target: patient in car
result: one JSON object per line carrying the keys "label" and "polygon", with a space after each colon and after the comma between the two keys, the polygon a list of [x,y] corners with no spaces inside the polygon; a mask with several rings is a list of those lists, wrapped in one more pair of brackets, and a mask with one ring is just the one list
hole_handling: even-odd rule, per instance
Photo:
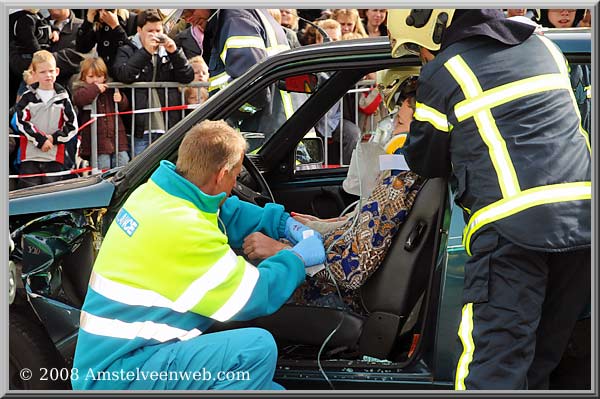
{"label": "patient in car", "polygon": [[[309,270],[306,282],[296,289],[289,302],[295,304],[342,308],[346,307],[357,313],[365,313],[358,295],[358,290],[377,269],[384,259],[394,236],[407,217],[424,180],[412,171],[391,170],[382,171],[377,177],[373,190],[360,203],[360,208],[343,217],[330,219],[320,219],[310,215],[291,214],[299,221],[323,235],[327,257],[325,266],[317,271]],[[395,118],[394,134],[385,147],[390,153],[399,153],[414,112],[414,91],[405,91],[400,93],[398,101],[400,108]],[[285,242],[276,241],[259,233],[254,233],[245,239],[243,249],[247,255],[252,254],[251,260],[268,257],[289,245]],[[337,292],[336,284],[340,291],[341,299]]]}

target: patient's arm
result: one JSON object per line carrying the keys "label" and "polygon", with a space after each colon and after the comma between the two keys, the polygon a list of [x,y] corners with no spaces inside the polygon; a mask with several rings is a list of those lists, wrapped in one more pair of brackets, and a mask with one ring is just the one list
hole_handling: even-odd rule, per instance
{"label": "patient's arm", "polygon": [[256,232],[251,234],[250,234],[244,239],[242,247],[245,255],[251,260],[258,259],[265,259],[276,254],[281,250],[291,248],[291,246],[282,242],[273,239],[260,232]]}
{"label": "patient's arm", "polygon": [[312,215],[296,213],[292,213],[292,217],[301,223],[306,224],[310,222],[335,222],[339,221],[346,220],[346,216],[332,218],[326,219],[322,219]]}

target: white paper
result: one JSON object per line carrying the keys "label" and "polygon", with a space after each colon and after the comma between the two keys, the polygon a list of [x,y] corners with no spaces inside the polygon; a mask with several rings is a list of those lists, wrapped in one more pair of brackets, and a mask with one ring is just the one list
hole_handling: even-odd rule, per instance
{"label": "white paper", "polygon": [[305,230],[302,232],[303,238],[304,239],[305,239],[314,235],[314,230],[310,229],[311,230]]}
{"label": "white paper", "polygon": [[317,273],[325,268],[324,264],[318,264],[320,265],[316,265],[308,267],[305,268],[306,274],[312,277],[313,276]]}
{"label": "white paper", "polygon": [[397,170],[408,170],[410,169],[406,162],[404,156],[400,154],[386,154],[379,156],[379,161],[380,171],[388,170],[392,169]]}

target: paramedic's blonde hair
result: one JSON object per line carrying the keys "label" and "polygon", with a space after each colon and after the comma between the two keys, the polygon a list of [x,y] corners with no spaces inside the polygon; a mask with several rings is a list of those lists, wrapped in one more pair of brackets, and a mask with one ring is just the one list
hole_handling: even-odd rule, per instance
{"label": "paramedic's blonde hair", "polygon": [[55,68],[56,66],[56,62],[55,58],[52,53],[46,50],[39,50],[33,54],[32,60],[30,65],[30,69],[34,72],[36,71],[36,65],[47,62],[53,64]]}
{"label": "paramedic's blonde hair", "polygon": [[212,121],[206,120],[194,126],[189,130],[180,144],[176,166],[177,172],[187,179],[199,185],[207,183],[208,179],[224,167],[230,171],[237,165],[241,157],[247,150],[247,143],[243,136],[222,120]]}

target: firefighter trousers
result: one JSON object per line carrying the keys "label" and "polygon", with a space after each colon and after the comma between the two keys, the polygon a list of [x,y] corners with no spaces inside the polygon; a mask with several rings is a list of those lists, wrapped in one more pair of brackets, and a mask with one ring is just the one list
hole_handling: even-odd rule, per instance
{"label": "firefighter trousers", "polygon": [[508,389],[513,390],[536,389],[547,389],[549,375],[559,363],[576,322],[591,299],[591,250],[587,249],[565,252],[543,252],[522,248],[510,242],[493,230],[481,232],[472,245],[472,257],[465,263],[465,274],[462,316],[458,333],[463,349],[457,364],[454,389]]}

